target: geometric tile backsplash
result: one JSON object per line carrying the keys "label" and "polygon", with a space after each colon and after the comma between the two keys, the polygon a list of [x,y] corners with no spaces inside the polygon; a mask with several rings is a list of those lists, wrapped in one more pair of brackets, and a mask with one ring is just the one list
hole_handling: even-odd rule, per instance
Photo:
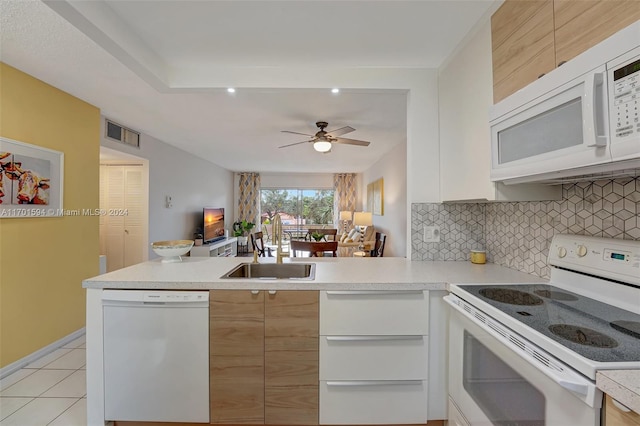
{"label": "geometric tile backsplash", "polygon": [[[435,203],[412,204],[411,216],[412,260],[468,260],[470,249],[481,248],[487,250],[487,261],[542,277],[547,279],[550,271],[546,265],[549,245],[554,234],[563,233],[636,240],[640,240],[640,178],[608,180],[563,185],[561,201],[439,204]],[[424,225],[436,225],[440,227],[441,243],[422,243]]]}

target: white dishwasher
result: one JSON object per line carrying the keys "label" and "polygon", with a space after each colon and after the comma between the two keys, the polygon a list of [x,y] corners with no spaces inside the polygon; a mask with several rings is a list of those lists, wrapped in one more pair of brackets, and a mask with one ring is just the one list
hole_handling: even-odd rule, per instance
{"label": "white dishwasher", "polygon": [[104,290],[102,298],[104,327],[104,376],[105,416],[106,420],[177,422],[209,422],[209,291]]}

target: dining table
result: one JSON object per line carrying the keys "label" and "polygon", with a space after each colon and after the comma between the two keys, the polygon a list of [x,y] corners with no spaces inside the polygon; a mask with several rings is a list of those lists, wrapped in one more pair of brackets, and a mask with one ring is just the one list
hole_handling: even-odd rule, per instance
{"label": "dining table", "polygon": [[283,232],[287,234],[291,240],[302,240],[306,239],[308,232],[308,230],[304,229],[294,229],[290,230],[283,230]]}

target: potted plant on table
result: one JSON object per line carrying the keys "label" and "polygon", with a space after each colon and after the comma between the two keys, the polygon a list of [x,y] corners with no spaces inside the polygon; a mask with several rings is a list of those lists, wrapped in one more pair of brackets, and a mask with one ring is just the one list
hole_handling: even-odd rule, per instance
{"label": "potted plant on table", "polygon": [[248,237],[249,234],[255,225],[256,224],[248,222],[245,220],[244,220],[233,223],[233,235],[238,238],[238,244],[243,245],[247,245]]}
{"label": "potted plant on table", "polygon": [[317,242],[321,241],[324,237],[324,234],[316,232],[313,232],[311,235],[312,238]]}

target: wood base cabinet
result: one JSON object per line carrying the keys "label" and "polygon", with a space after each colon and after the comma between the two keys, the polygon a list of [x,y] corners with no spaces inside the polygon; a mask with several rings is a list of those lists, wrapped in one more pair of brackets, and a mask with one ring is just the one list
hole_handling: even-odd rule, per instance
{"label": "wood base cabinet", "polygon": [[212,290],[210,297],[210,357],[211,424],[277,424],[318,425],[318,340],[319,328],[317,291],[278,291]]}
{"label": "wood base cabinet", "polygon": [[210,423],[264,424],[264,419],[264,299],[264,292],[253,293],[249,291],[225,290],[212,290],[210,295]]}
{"label": "wood base cabinet", "polygon": [[606,394],[605,412],[604,417],[605,421],[603,426],[640,426],[640,414],[633,411],[629,411],[623,407],[621,408],[615,405],[612,397]]}

